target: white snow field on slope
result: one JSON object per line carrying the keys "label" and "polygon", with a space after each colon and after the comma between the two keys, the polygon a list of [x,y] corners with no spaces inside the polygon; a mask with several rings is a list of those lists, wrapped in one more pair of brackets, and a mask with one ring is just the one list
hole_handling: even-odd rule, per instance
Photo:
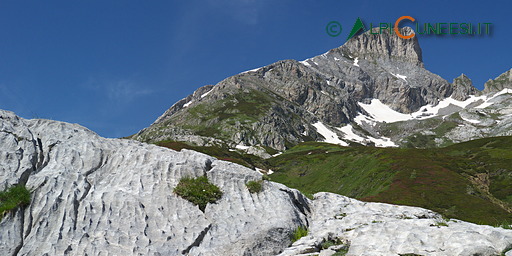
{"label": "white snow field on slope", "polygon": [[484,96],[471,96],[467,100],[463,101],[456,100],[451,97],[443,99],[435,106],[429,104],[420,108],[420,110],[410,114],[401,113],[392,109],[378,99],[372,99],[370,104],[358,103],[370,116],[365,116],[361,114],[355,118],[356,123],[360,124],[361,121],[366,121],[385,122],[389,123],[401,121],[405,121],[415,119],[428,119],[439,115],[439,111],[452,105],[462,108],[465,108],[471,104],[482,100],[484,102],[474,108],[485,108],[495,103],[492,100],[501,95],[508,94],[512,94],[512,89],[505,89],[490,97]]}
{"label": "white snow field on slope", "polygon": [[399,147],[390,139],[386,137],[375,138],[370,136],[365,138],[360,136],[360,135],[355,134],[353,130],[353,126],[350,124],[340,128],[335,128],[338,130],[344,133],[345,136],[343,138],[347,140],[359,143],[365,144],[368,142],[372,142],[374,143],[376,147]]}
{"label": "white snow field on slope", "polygon": [[339,139],[338,135],[325,126],[324,124],[320,122],[316,122],[315,124],[311,124],[317,129],[317,132],[321,134],[325,139],[324,142],[330,143],[332,144],[336,144],[344,146],[348,146],[348,143],[344,141]]}

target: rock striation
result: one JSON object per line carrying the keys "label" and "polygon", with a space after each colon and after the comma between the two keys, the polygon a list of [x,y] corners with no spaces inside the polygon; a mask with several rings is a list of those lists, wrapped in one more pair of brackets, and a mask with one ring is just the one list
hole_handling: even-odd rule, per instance
{"label": "rock striation", "polygon": [[[32,200],[28,207],[7,214],[0,223],[0,250],[3,255],[203,255],[270,255],[280,253],[289,243],[289,235],[297,225],[307,225],[308,203],[304,196],[296,191],[276,183],[267,182],[263,183],[263,192],[251,195],[245,185],[248,180],[261,180],[261,173],[228,162],[220,161],[203,154],[186,150],[179,152],[130,140],[105,139],[78,125],[46,120],[24,120],[10,112],[0,111],[0,154],[3,159],[0,170],[0,188],[4,188],[17,183],[25,184],[31,192]],[[225,195],[215,204],[208,204],[204,213],[196,206],[174,194],[173,189],[182,177],[193,177],[206,175],[210,181],[220,187]]]}
{"label": "rock striation", "polygon": [[[261,180],[261,174],[256,171],[189,150],[176,151],[131,140],[106,139],[79,125],[47,120],[25,120],[10,112],[0,110],[0,185],[2,189],[14,184],[24,184],[31,192],[31,205],[6,214],[0,223],[0,250],[3,255],[229,255],[294,255],[315,253],[328,256],[341,249],[348,249],[348,255],[395,255],[399,253],[411,253],[435,255],[495,255],[512,249],[512,230],[476,225],[454,220],[443,220],[440,215],[425,209],[376,203],[366,203],[330,193],[317,193],[312,201],[296,190],[274,182],[264,181],[262,192],[250,193],[245,184],[252,180]],[[197,206],[175,195],[172,191],[182,177],[197,177],[204,175],[225,193],[217,203],[207,205],[204,212]],[[309,234],[291,245],[290,234],[299,226],[309,227]],[[320,250],[323,241],[334,240],[342,242]]]}

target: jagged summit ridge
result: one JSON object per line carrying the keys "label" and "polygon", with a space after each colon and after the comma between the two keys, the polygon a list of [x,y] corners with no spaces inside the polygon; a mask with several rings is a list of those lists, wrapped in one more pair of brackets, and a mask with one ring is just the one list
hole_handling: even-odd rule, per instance
{"label": "jagged summit ridge", "polygon": [[[384,58],[390,60],[397,60],[409,62],[419,66],[423,67],[422,55],[422,51],[419,43],[417,37],[405,40],[395,35],[394,31],[390,32],[388,29],[382,30],[378,28],[373,28],[372,31],[368,31],[356,37],[353,37],[340,47],[340,50],[352,55],[353,56],[372,58]],[[409,27],[404,27],[399,30],[405,36],[410,35],[414,31]]]}

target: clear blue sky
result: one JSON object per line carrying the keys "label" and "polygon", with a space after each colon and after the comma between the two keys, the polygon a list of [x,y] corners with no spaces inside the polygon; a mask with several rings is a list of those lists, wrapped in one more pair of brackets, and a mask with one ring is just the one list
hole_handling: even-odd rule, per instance
{"label": "clear blue sky", "polygon": [[[493,22],[493,35],[484,37],[452,36],[423,36],[419,38],[426,68],[450,81],[462,73],[466,73],[480,90],[484,82],[512,68],[512,29],[510,12],[512,8],[510,1],[468,1],[457,3],[446,1],[317,1],[278,0],[264,1],[240,0],[180,1],[91,1],[0,1],[0,108],[13,111],[25,118],[47,118],[81,124],[105,137],[118,137],[130,135],[149,125],[170,106],[203,85],[216,83],[229,76],[284,59],[302,60],[323,53],[344,43],[356,18],[360,17],[367,25],[371,22],[393,22],[400,16],[409,15],[421,22]],[[325,28],[329,21],[339,21],[344,28],[339,38],[326,35]]]}

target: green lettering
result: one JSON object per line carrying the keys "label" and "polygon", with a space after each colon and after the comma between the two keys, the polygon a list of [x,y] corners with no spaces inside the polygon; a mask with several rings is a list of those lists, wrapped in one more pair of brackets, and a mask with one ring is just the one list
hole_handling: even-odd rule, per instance
{"label": "green lettering", "polygon": [[[457,23],[450,23],[449,27],[449,31],[451,35],[455,34],[459,34],[458,33],[456,30],[459,28],[459,24]],[[452,26],[455,25],[456,25],[456,27]]]}
{"label": "green lettering", "polygon": [[437,34],[444,35],[448,33],[444,32],[443,31],[444,28],[446,30],[447,28],[446,27],[442,27],[442,25],[447,25],[447,23],[438,23],[438,31],[439,33]]}
{"label": "green lettering", "polygon": [[422,34],[426,33],[425,32],[425,24],[423,24],[424,26],[424,28],[422,32],[419,27],[419,23],[416,22],[416,28],[415,33]]}
{"label": "green lettering", "polygon": [[431,23],[426,23],[428,27],[427,34],[430,34],[432,32],[433,34],[437,34],[437,27],[432,25]]}
{"label": "green lettering", "polygon": [[490,33],[490,25],[492,25],[492,23],[484,23],[486,27],[486,34],[489,35]]}
{"label": "green lettering", "polygon": [[382,30],[390,29],[389,28],[389,27],[388,23],[380,23],[379,25],[380,29],[379,27],[379,33],[382,34]]}
{"label": "green lettering", "polygon": [[369,28],[370,34],[380,34],[377,32],[374,33],[373,30],[373,25],[374,24],[370,23],[370,30]]}
{"label": "green lettering", "polygon": [[468,24],[466,23],[461,23],[459,27],[460,29],[460,34],[468,34]]}

